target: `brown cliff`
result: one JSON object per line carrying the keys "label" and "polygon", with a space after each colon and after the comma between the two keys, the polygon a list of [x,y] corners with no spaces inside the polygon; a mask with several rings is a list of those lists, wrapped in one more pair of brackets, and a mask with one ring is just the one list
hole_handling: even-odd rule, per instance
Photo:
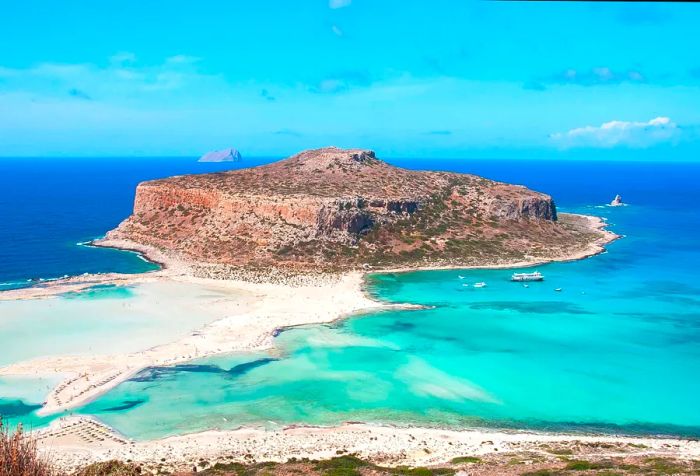
{"label": "brown cliff", "polygon": [[302,271],[311,269],[334,270],[367,267],[470,265],[489,265],[535,259],[556,259],[588,246],[602,236],[573,217],[565,216],[558,220],[552,197],[521,187],[497,182],[472,175],[443,172],[413,171],[392,166],[376,158],[372,151],[326,148],[303,152],[288,159],[263,166],[213,174],[180,176],[140,183],[137,188],[133,214],[107,235],[107,241],[125,240],[153,247],[191,263],[207,263],[246,268],[284,268]]}

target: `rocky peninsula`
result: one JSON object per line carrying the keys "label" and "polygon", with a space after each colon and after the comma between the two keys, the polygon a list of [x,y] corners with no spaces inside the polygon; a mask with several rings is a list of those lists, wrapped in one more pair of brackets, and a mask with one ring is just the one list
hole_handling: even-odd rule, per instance
{"label": "rocky peninsula", "polygon": [[500,266],[578,258],[596,253],[615,236],[603,230],[600,222],[578,215],[558,214],[552,197],[520,186],[506,184],[467,174],[411,170],[395,167],[377,158],[373,150],[328,148],[306,151],[272,164],[221,173],[179,176],[138,184],[133,213],[98,244],[145,251],[152,250],[187,264],[195,275],[230,277],[232,270],[260,271],[281,270],[294,273],[331,272],[371,269]]}

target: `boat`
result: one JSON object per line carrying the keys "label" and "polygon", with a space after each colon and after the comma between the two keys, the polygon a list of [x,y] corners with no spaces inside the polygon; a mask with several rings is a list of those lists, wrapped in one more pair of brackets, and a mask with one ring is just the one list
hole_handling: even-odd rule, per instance
{"label": "boat", "polygon": [[486,287],[487,284],[484,282],[478,282],[474,284],[473,287],[477,288],[481,288]]}
{"label": "boat", "polygon": [[461,280],[465,279],[465,276],[459,275],[458,274],[458,278]]}
{"label": "boat", "polygon": [[511,281],[521,282],[528,281],[544,281],[544,276],[540,272],[536,271],[531,273],[514,273],[511,277]]}
{"label": "boat", "polygon": [[555,290],[553,291],[557,292],[561,292],[562,290],[562,288],[555,288]]}

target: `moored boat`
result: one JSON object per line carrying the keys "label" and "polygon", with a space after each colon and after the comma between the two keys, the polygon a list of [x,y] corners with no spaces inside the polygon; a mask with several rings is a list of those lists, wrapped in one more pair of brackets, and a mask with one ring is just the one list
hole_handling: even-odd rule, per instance
{"label": "moored boat", "polygon": [[536,271],[531,273],[514,273],[511,277],[511,281],[521,282],[526,281],[544,281],[544,276],[540,272]]}

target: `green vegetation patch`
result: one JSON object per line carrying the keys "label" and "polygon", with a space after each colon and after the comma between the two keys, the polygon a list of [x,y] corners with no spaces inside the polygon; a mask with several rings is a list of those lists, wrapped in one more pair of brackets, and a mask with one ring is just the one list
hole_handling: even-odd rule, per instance
{"label": "green vegetation patch", "polygon": [[609,469],[614,467],[613,463],[606,461],[598,462],[594,462],[583,460],[569,460],[565,468],[566,470],[585,471],[594,470]]}
{"label": "green vegetation patch", "polygon": [[522,476],[560,476],[562,473],[559,471],[547,469],[541,469],[535,471],[523,473]]}
{"label": "green vegetation patch", "polygon": [[655,474],[663,475],[680,474],[687,472],[687,468],[677,461],[671,459],[659,457],[652,457],[644,460],[647,466],[645,469],[651,470]]}
{"label": "green vegetation patch", "polygon": [[432,468],[418,467],[414,468],[404,467],[399,467],[392,469],[385,469],[389,474],[393,474],[411,476],[436,476],[445,475],[450,476],[455,474],[455,470],[448,468]]}
{"label": "green vegetation patch", "polygon": [[266,469],[271,469],[277,466],[279,463],[271,462],[265,462],[250,464],[246,464],[235,462],[231,462],[227,463],[217,463],[212,467],[197,473],[200,474],[209,476],[220,475],[254,476],[259,474]]}
{"label": "green vegetation patch", "polygon": [[316,463],[316,470],[321,471],[324,475],[331,476],[355,476],[360,474],[359,469],[373,465],[353,455],[345,455],[332,458],[324,461],[320,461]]}
{"label": "green vegetation patch", "polygon": [[112,459],[111,461],[96,463],[87,466],[78,472],[75,476],[141,476],[142,473],[141,468],[130,463],[126,463]]}
{"label": "green vegetation patch", "polygon": [[479,457],[471,456],[463,456],[461,457],[452,458],[451,463],[454,464],[478,463],[482,461]]}

